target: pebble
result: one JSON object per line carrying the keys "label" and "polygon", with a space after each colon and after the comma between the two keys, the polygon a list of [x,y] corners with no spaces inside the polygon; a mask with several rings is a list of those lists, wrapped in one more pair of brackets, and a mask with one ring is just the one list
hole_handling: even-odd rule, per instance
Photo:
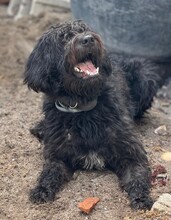
{"label": "pebble", "polygon": [[161,125],[163,126],[159,126],[156,130],[155,128],[154,133],[159,135],[163,135],[163,136],[167,134],[167,132],[166,125]]}
{"label": "pebble", "polygon": [[154,210],[163,211],[168,212],[166,213],[171,214],[171,194],[165,193],[161,195],[158,199],[153,205],[151,210],[154,211]]}
{"label": "pebble", "polygon": [[168,152],[163,153],[161,156],[162,159],[166,161],[171,161],[171,152],[168,151]]}
{"label": "pebble", "polygon": [[100,200],[99,198],[95,197],[90,197],[86,199],[82,202],[78,204],[78,208],[83,212],[87,214],[89,214],[94,207]]}

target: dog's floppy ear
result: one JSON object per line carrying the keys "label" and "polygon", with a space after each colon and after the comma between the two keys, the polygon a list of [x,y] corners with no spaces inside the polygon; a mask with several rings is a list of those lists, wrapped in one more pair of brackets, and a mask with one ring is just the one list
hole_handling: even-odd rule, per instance
{"label": "dog's floppy ear", "polygon": [[57,72],[57,63],[59,56],[60,58],[59,52],[60,54],[59,48],[60,50],[59,46],[57,49],[57,38],[53,31],[48,31],[50,32],[45,33],[40,39],[32,52],[29,57],[26,64],[24,75],[24,81],[28,86],[30,88],[37,92],[41,91],[42,92],[48,93],[52,87],[55,79],[52,80],[53,76],[55,76],[54,72]]}

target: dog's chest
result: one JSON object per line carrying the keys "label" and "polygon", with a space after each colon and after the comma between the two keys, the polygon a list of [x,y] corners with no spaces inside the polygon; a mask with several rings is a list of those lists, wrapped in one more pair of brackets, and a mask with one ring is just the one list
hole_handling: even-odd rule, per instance
{"label": "dog's chest", "polygon": [[103,147],[107,137],[105,129],[102,129],[99,120],[96,120],[88,115],[84,114],[84,117],[80,117],[75,119],[72,129],[71,128],[67,130],[67,139],[66,141],[71,144],[69,145],[72,146],[69,150],[73,149],[74,153],[74,155],[71,159],[73,166],[77,165],[82,168],[85,169],[89,170],[94,169],[101,170],[105,168],[105,155],[102,154],[101,151]]}
{"label": "dog's chest", "polygon": [[94,169],[101,170],[105,168],[105,161],[103,157],[97,153],[93,151],[90,151],[89,153],[79,158],[80,163],[83,169],[87,169],[89,170]]}

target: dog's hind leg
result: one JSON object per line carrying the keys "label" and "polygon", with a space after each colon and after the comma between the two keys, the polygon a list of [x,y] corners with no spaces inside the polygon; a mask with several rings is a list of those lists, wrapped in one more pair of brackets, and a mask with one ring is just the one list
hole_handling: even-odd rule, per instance
{"label": "dog's hind leg", "polygon": [[41,174],[38,180],[38,184],[35,188],[31,190],[30,195],[30,201],[34,203],[42,203],[54,200],[56,192],[59,191],[59,190],[61,186],[64,182],[69,180],[72,176],[72,172],[71,171],[64,162],[60,161],[46,161]]}
{"label": "dog's hind leg", "polygon": [[42,141],[44,137],[45,126],[45,122],[46,121],[42,120],[41,121],[37,123],[34,127],[30,129],[30,133],[36,137],[39,141]]}
{"label": "dog's hind leg", "polygon": [[150,108],[152,104],[153,99],[156,94],[158,90],[161,86],[162,80],[159,73],[159,69],[158,66],[151,62],[143,59],[137,59],[131,58],[133,59],[127,59],[123,62],[121,66],[125,73],[125,75],[128,85],[130,89],[130,98],[133,103],[134,107],[134,111],[132,113],[133,118],[135,119],[139,119],[143,117],[144,112]]}

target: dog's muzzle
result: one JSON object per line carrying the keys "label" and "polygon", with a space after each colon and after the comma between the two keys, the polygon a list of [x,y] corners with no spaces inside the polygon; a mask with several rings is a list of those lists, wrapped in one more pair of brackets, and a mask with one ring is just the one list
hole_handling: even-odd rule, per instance
{"label": "dog's muzzle", "polygon": [[66,69],[70,71],[77,77],[83,79],[87,79],[91,78],[98,77],[100,73],[100,69],[99,66],[101,62],[103,52],[103,48],[101,39],[100,38],[97,34],[90,32],[85,32],[87,33],[82,33],[78,34],[67,44],[65,52],[66,56]]}

